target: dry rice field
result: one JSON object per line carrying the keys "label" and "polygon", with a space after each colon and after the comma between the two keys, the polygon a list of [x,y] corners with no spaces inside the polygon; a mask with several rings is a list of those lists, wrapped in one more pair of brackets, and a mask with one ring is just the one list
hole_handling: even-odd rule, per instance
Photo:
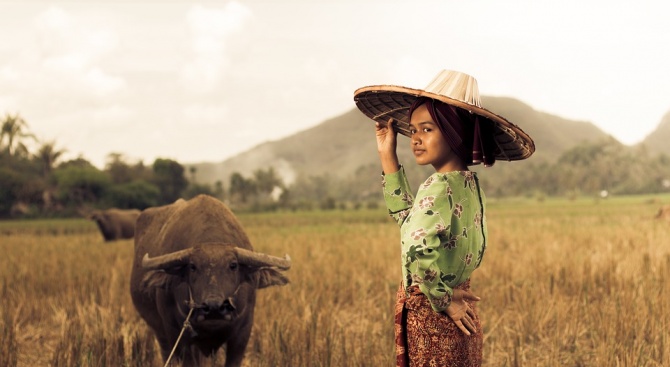
{"label": "dry rice field", "polygon": [[[489,201],[488,220],[491,241],[483,263],[472,279],[473,290],[482,297],[479,310],[484,322],[485,366],[670,366],[670,224],[653,218],[660,205],[670,198],[658,197],[534,201],[529,199]],[[396,224],[381,210],[250,214],[239,215],[257,250],[276,255],[290,254],[293,260],[289,285],[260,290],[253,332],[246,354],[244,366],[392,366],[394,362],[392,314],[395,292],[399,279],[399,233]],[[153,337],[132,306],[128,288],[133,240],[105,244],[93,224],[82,220],[0,222],[0,366],[162,366]],[[222,353],[212,364],[224,362]]]}

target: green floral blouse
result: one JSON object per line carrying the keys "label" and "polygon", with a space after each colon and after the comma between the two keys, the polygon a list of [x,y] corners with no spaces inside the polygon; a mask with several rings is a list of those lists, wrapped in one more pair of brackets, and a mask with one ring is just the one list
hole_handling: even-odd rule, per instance
{"label": "green floral blouse", "polygon": [[391,217],[395,219],[400,226],[402,271],[405,288],[416,284],[430,301],[433,309],[437,312],[445,311],[451,301],[454,287],[468,279],[473,271],[480,265],[486,248],[487,233],[485,215],[485,195],[481,189],[475,172],[467,171],[457,171],[446,173],[434,173],[421,185],[415,199],[411,194],[408,182],[403,167],[399,171],[391,174],[384,175],[382,182],[385,201]]}

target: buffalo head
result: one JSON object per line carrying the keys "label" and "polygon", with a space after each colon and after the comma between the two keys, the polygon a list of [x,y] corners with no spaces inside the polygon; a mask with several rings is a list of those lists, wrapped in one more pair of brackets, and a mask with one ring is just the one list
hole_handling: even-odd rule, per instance
{"label": "buffalo head", "polygon": [[[176,297],[181,297],[183,304],[195,309],[195,325],[204,328],[216,328],[244,314],[246,310],[248,294],[258,288],[286,284],[289,280],[279,271],[289,269],[291,265],[290,257],[281,258],[244,249],[227,244],[215,243],[205,243],[186,249],[151,258],[147,253],[142,260],[142,267],[149,271],[144,280],[145,285],[152,287],[174,287]],[[184,307],[182,313],[188,308]]]}

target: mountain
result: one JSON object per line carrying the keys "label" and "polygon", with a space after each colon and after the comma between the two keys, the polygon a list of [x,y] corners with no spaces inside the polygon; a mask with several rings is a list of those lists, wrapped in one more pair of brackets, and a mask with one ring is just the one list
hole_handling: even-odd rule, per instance
{"label": "mountain", "polygon": [[647,136],[641,143],[646,146],[649,152],[653,154],[657,154],[662,153],[670,156],[670,144],[667,143],[670,142],[670,111],[664,115],[656,129]]}
{"label": "mountain", "polygon": [[[199,182],[213,183],[219,179],[227,186],[231,174],[237,172],[248,178],[255,170],[273,167],[288,184],[300,175],[315,176],[327,173],[332,176],[343,178],[351,176],[361,167],[379,166],[374,135],[374,126],[372,121],[354,107],[348,112],[327,120],[316,126],[280,140],[267,142],[219,163],[202,163],[187,165],[196,167]],[[609,136],[591,123],[566,119],[539,111],[513,98],[484,96],[481,104],[519,126],[535,140],[536,151],[531,161],[547,160],[551,161],[567,150],[582,142],[600,140]],[[400,135],[398,152],[401,162],[410,162],[414,159],[407,148],[410,140]]]}
{"label": "mountain", "polygon": [[520,127],[533,138],[537,150],[531,158],[537,160],[541,158],[554,159],[567,150],[581,143],[597,141],[606,138],[607,134],[591,123],[583,121],[570,120],[554,115],[535,110],[530,106],[516,99],[505,97],[492,97],[482,96],[482,105]]}

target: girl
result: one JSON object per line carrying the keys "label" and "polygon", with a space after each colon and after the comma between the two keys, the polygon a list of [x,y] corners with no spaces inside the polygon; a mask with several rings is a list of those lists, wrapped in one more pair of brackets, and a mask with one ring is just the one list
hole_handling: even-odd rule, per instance
{"label": "girl", "polygon": [[[475,79],[465,73],[443,70],[424,91],[395,86],[376,86],[361,88],[355,92],[356,106],[375,121],[378,151],[383,171],[383,193],[389,213],[401,227],[401,261],[403,278],[399,288],[396,307],[396,360],[398,366],[481,366],[483,334],[475,303],[481,299],[470,291],[470,276],[481,264],[487,247],[486,200],[476,173],[468,170],[468,166],[481,163],[491,167],[497,157],[509,160],[525,159],[534,152],[534,142],[523,131],[503,118],[481,107]],[[396,131],[410,137],[410,143],[417,165],[432,165],[435,171],[419,188],[416,197],[412,196],[405,174],[396,154]]]}

